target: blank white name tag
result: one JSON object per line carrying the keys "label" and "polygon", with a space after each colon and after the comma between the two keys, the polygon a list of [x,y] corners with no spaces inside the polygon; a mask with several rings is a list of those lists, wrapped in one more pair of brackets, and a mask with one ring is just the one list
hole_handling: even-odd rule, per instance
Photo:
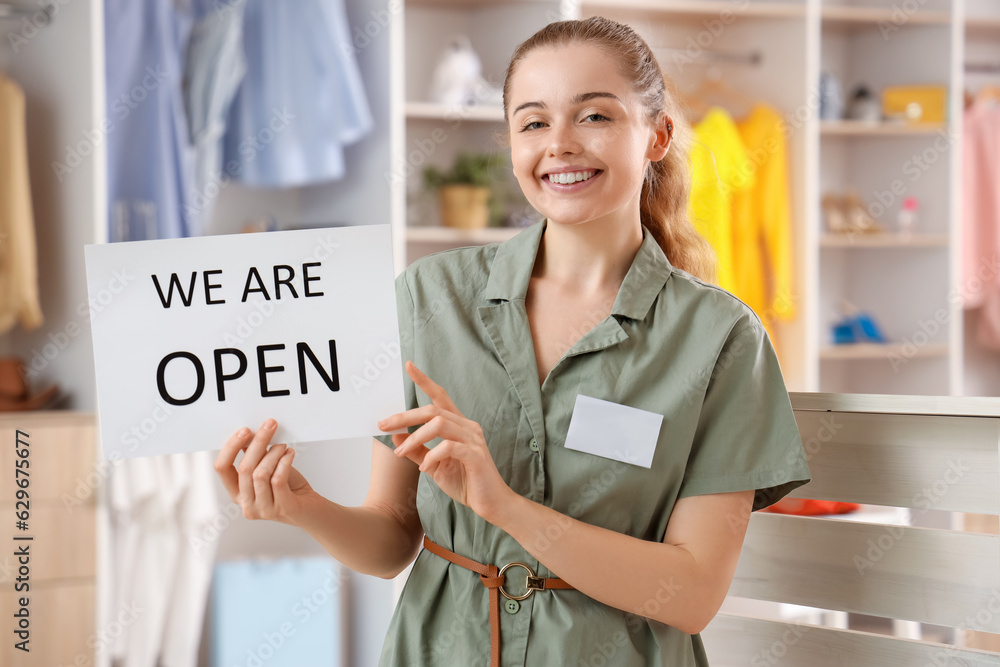
{"label": "blank white name tag", "polygon": [[564,447],[631,464],[650,468],[663,419],[663,415],[583,395],[578,395],[575,404]]}

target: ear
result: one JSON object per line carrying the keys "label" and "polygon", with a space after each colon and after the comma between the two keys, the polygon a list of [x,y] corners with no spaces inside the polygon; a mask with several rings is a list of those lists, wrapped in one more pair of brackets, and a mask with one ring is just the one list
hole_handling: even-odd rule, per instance
{"label": "ear", "polygon": [[667,153],[672,139],[673,129],[673,121],[668,115],[662,114],[653,128],[653,133],[652,142],[646,154],[647,158],[654,162],[662,160]]}

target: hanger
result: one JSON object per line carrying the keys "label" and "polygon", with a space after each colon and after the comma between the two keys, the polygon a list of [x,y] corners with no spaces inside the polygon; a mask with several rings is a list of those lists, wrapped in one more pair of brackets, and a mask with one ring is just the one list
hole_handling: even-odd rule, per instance
{"label": "hanger", "polygon": [[986,103],[994,105],[1000,104],[1000,85],[994,84],[986,84],[979,89],[975,96],[975,103]]}
{"label": "hanger", "polygon": [[744,113],[737,114],[737,110],[747,113],[756,103],[753,99],[734,88],[727,83],[722,75],[722,69],[718,66],[713,64],[709,69],[697,88],[693,91],[682,95],[682,102],[693,111],[699,111],[703,115],[713,106],[722,106],[728,110],[731,116],[744,115]]}
{"label": "hanger", "polygon": [[707,114],[712,106],[699,97],[687,94],[678,89],[676,94],[681,105],[685,116],[691,125],[693,125]]}

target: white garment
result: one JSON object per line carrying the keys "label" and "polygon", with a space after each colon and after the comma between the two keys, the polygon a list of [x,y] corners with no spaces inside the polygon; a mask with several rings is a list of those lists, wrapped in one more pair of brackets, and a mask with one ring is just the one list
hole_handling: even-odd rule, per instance
{"label": "white garment", "polygon": [[183,460],[188,466],[188,486],[178,505],[177,517],[182,538],[177,563],[177,570],[163,638],[160,659],[161,667],[187,667],[196,665],[203,622],[217,547],[217,540],[202,540],[212,522],[221,512],[216,493],[216,483],[212,466],[213,460],[210,452],[197,452],[174,456],[178,460]]}
{"label": "white garment", "polygon": [[133,608],[137,611],[115,642],[110,656],[121,667],[191,666],[196,664],[202,624],[215,552],[215,543],[195,549],[190,538],[204,535],[204,528],[219,512],[211,470],[210,453],[198,453],[129,459],[116,463],[109,488],[112,525],[113,591],[109,614],[112,622],[119,610]]}
{"label": "white garment", "polygon": [[[129,605],[133,600],[132,585],[137,567],[138,544],[141,534],[141,524],[136,520],[134,507],[150,497],[154,492],[155,465],[150,457],[117,461],[110,479],[108,500],[111,508],[111,519],[112,569],[114,576],[111,586],[113,592],[109,613],[112,619],[117,611]],[[110,654],[113,662],[119,663],[125,660],[129,631],[127,628],[115,637]]]}

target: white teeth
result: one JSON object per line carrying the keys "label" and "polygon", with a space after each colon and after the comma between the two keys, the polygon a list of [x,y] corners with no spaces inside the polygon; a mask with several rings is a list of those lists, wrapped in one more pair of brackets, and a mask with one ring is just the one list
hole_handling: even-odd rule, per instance
{"label": "white teeth", "polygon": [[550,182],[562,184],[570,184],[581,181],[587,180],[593,176],[596,172],[594,171],[579,171],[577,172],[567,172],[549,175]]}

